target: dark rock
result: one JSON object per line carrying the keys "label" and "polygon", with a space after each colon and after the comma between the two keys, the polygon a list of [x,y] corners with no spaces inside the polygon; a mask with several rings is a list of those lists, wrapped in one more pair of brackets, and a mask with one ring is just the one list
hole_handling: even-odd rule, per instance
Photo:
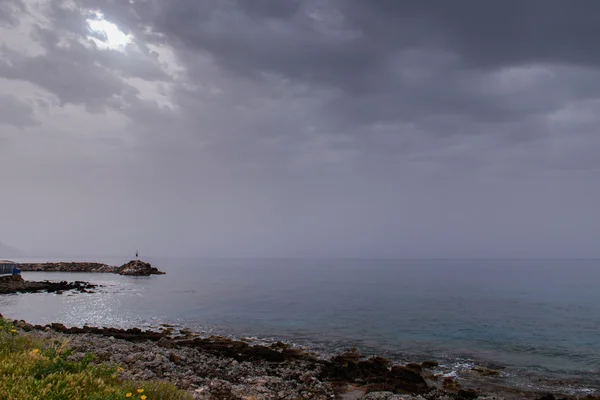
{"label": "dark rock", "polygon": [[346,351],[341,354],[334,357],[333,362],[346,365],[349,363],[355,363],[357,362],[363,357],[359,351],[355,348]]}
{"label": "dark rock", "polygon": [[422,366],[423,365],[414,363],[413,363],[406,364],[406,368],[412,369],[420,372],[422,370]]}
{"label": "dark rock", "polygon": [[68,328],[58,322],[44,326],[36,325],[31,328],[34,330],[47,330],[59,332],[65,334],[80,334],[85,333],[94,334],[126,340],[132,342],[138,342],[153,341],[157,342],[165,336],[161,333],[152,331],[143,331],[138,328],[126,329],[128,330],[123,329],[102,327],[103,328],[96,327],[84,326],[83,328],[75,327]]}
{"label": "dark rock", "polygon": [[248,360],[264,360],[270,362],[281,362],[285,360],[284,354],[264,346],[250,346],[246,347],[244,353],[245,357],[241,357],[241,360],[247,359]]}
{"label": "dark rock", "polygon": [[117,273],[121,275],[134,276],[144,276],[165,274],[164,272],[160,271],[156,268],[151,266],[151,264],[138,260],[133,260],[122,266],[118,268]]}
{"label": "dark rock", "polygon": [[366,385],[365,389],[366,393],[381,392],[392,392],[392,394],[395,390],[395,387],[393,383],[385,382],[383,383],[374,383]]}
{"label": "dark rock", "polygon": [[468,400],[475,399],[478,397],[478,393],[472,389],[465,390],[461,389],[460,389],[457,394],[457,398],[463,400]]}
{"label": "dark rock", "polygon": [[19,275],[10,275],[12,276],[0,277],[0,294],[17,293],[31,293],[40,292],[61,293],[65,291],[75,290],[78,291],[83,289],[94,288],[97,286],[86,282],[74,282],[70,283],[65,281],[58,282],[42,281],[44,282],[26,281]]}
{"label": "dark rock", "polygon": [[[540,397],[535,400],[569,400],[566,398],[557,398],[552,394],[547,394],[545,395]],[[597,397],[592,397],[591,395],[587,397],[585,398],[587,399],[597,399]]]}
{"label": "dark rock", "polygon": [[455,391],[460,389],[460,384],[457,382],[451,377],[445,377],[442,383],[444,388],[448,390],[452,390]]}
{"label": "dark rock", "polygon": [[270,345],[270,347],[274,349],[287,349],[288,347],[289,346],[280,341],[277,342]]}
{"label": "dark rock", "polygon": [[54,330],[58,332],[64,332],[68,329],[63,324],[59,323],[53,323],[49,326]]}
{"label": "dark rock", "polygon": [[423,393],[429,390],[427,383],[420,373],[405,367],[395,366],[391,368],[391,373],[393,377],[396,388],[396,392]]}
{"label": "dark rock", "polygon": [[174,363],[180,365],[182,361],[181,357],[174,353],[170,353],[169,358],[170,361]]}
{"label": "dark rock", "polygon": [[15,326],[22,330],[26,332],[33,330],[33,326],[23,320],[20,320],[15,322]]}
{"label": "dark rock", "polygon": [[381,357],[374,357],[367,360],[357,360],[357,352],[347,352],[334,358],[322,368],[322,378],[334,382],[338,381],[360,384],[366,384],[368,392],[383,391],[389,391],[397,393],[423,393],[428,392],[429,388],[425,380],[418,370],[408,368],[400,366],[394,366],[390,369],[391,361]]}
{"label": "dark rock", "polygon": [[439,366],[439,363],[434,361],[425,361],[421,363],[421,367],[425,369],[430,369],[435,368]]}
{"label": "dark rock", "polygon": [[471,369],[474,371],[475,371],[484,376],[493,376],[498,375],[501,373],[500,372],[494,369],[489,368],[482,366],[476,366]]}
{"label": "dark rock", "polygon": [[159,346],[165,348],[174,348],[175,346],[173,342],[173,341],[166,337],[163,337],[157,341],[157,346]]}
{"label": "dark rock", "polygon": [[230,382],[223,380],[215,380],[210,383],[209,387],[210,395],[211,393],[211,398],[216,399],[220,399],[224,400],[229,399],[236,399],[232,394],[232,386]]}

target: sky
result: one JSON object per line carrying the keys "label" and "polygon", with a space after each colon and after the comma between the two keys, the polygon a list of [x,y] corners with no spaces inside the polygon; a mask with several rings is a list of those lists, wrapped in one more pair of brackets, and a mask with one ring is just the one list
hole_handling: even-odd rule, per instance
{"label": "sky", "polygon": [[593,0],[570,2],[552,0],[506,1],[296,0],[0,0],[0,242],[37,254],[129,254],[139,248],[142,254],[191,256],[286,257],[600,257],[600,51],[600,2]]}

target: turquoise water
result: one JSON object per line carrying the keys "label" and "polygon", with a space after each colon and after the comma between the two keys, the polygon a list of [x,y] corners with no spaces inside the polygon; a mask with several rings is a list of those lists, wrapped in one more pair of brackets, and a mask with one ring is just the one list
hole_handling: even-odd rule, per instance
{"label": "turquoise water", "polygon": [[[286,340],[315,348],[325,353],[355,346],[367,353],[383,354],[401,360],[436,358],[452,366],[473,360],[505,366],[508,375],[528,376],[538,374],[568,381],[583,388],[600,387],[600,260],[330,260],[156,259],[149,261],[169,274],[147,278],[120,277],[115,275],[44,273],[23,273],[27,280],[85,280],[107,285],[96,293],[70,296],[53,294],[6,296],[0,297],[0,313],[32,322],[62,322],[68,325],[145,326],[166,322],[188,326],[200,331]],[[117,264],[124,260],[103,260]]]}

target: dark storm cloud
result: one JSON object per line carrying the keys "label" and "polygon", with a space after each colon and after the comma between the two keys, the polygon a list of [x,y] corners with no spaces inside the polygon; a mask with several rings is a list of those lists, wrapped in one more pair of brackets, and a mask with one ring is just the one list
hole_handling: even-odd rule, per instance
{"label": "dark storm cloud", "polygon": [[600,4],[591,0],[568,4],[556,0],[522,2],[514,1],[486,3],[474,0],[451,2],[428,1],[418,2],[388,0],[378,1],[329,1],[326,6],[313,2],[250,3],[241,1],[214,2],[177,0],[172,2],[155,3],[153,27],[173,40],[180,40],[189,47],[211,51],[227,66],[238,71],[274,71],[286,76],[335,83],[342,87],[358,85],[357,81],[363,81],[365,90],[381,89],[370,80],[383,71],[383,82],[392,71],[386,70],[391,60],[402,50],[418,48],[441,49],[458,55],[460,65],[466,67],[516,65],[545,62],[596,66],[600,60],[595,39],[600,36],[598,20]]}
{"label": "dark storm cloud", "polygon": [[352,124],[368,125],[383,121],[420,120],[424,115],[441,114],[463,115],[468,119],[496,121],[508,118],[525,118],[529,115],[550,110],[572,99],[597,95],[600,89],[597,78],[577,82],[578,74],[597,75],[597,71],[569,71],[554,78],[544,89],[514,102],[515,93],[496,93],[485,85],[488,74],[501,67],[523,67],[533,64],[547,63],[591,69],[598,63],[595,38],[600,36],[600,26],[595,19],[600,9],[600,4],[590,1],[570,5],[556,1],[484,3],[476,1],[446,2],[373,1],[295,2],[192,1],[180,0],[169,2],[133,2],[128,8],[121,2],[99,2],[91,0],[91,4],[129,23],[129,28],[141,32],[146,26],[178,49],[192,79],[201,80],[202,69],[198,69],[191,54],[198,52],[210,54],[220,66],[235,75],[254,80],[264,79],[264,74],[274,74],[285,79],[339,92],[339,96],[331,96],[332,118]]}
{"label": "dark storm cloud", "polygon": [[[557,0],[536,0],[524,2],[512,0],[501,2],[482,2],[475,0],[464,0],[456,2],[425,1],[419,2],[386,0],[370,2],[353,0],[344,2],[348,20],[366,34],[388,39],[388,49],[394,47],[394,40],[398,34],[407,33],[412,45],[430,45],[451,49],[462,56],[467,65],[486,67],[544,62],[591,65],[596,67],[600,62],[600,57],[594,49],[597,45],[595,39],[600,33],[598,22],[600,3],[590,0],[568,3]],[[402,29],[402,21],[408,21],[412,28],[409,32]]]}

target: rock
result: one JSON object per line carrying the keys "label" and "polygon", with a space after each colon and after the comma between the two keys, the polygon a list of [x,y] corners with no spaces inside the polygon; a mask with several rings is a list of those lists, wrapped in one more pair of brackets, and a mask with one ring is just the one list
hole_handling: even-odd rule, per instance
{"label": "rock", "polygon": [[419,372],[422,370],[422,366],[423,365],[414,363],[410,363],[405,365],[406,368],[412,369]]}
{"label": "rock", "polygon": [[181,364],[182,360],[180,356],[174,353],[170,353],[169,358],[169,360],[175,364]]}
{"label": "rock", "polygon": [[350,362],[357,362],[363,357],[358,349],[354,348],[352,348],[335,357],[334,361],[341,363],[346,364]]}
{"label": "rock", "polygon": [[484,376],[493,376],[498,375],[501,373],[499,371],[489,368],[481,366],[476,366],[472,368],[472,370]]}
{"label": "rock", "polygon": [[228,399],[233,398],[232,393],[232,387],[231,383],[226,381],[217,379],[210,382],[208,389],[213,398],[220,399]]}
{"label": "rock", "polygon": [[[569,400],[566,398],[557,398],[552,394],[547,394],[545,395],[540,397],[535,400]],[[591,396],[587,396],[586,399],[595,399],[598,397],[593,397],[590,395]]]}
{"label": "rock", "polygon": [[65,325],[60,323],[52,323],[51,325],[50,323],[50,328],[58,332],[65,332],[67,329]]}
{"label": "rock", "polygon": [[425,369],[430,369],[435,368],[439,366],[439,363],[434,361],[425,361],[421,363],[421,367]]}
{"label": "rock", "polygon": [[455,391],[460,389],[460,384],[457,382],[451,377],[445,377],[442,383],[444,388],[449,390],[453,390]]}
{"label": "rock", "polygon": [[174,348],[175,346],[173,342],[173,341],[166,337],[163,337],[158,340],[157,345],[158,346],[165,348]]}
{"label": "rock", "polygon": [[19,293],[51,292],[58,293],[73,290],[78,291],[82,289],[94,288],[97,286],[89,283],[77,281],[69,283],[65,281],[57,282],[43,281],[45,282],[26,281],[19,275],[12,275],[10,276],[0,277],[0,294]]}
{"label": "rock", "polygon": [[457,398],[463,400],[470,400],[475,399],[478,397],[478,393],[472,389],[465,390],[461,389],[460,389],[457,394]]}
{"label": "rock", "polygon": [[26,332],[33,330],[33,326],[25,321],[24,320],[20,320],[15,322],[15,326],[22,330]]}
{"label": "rock", "polygon": [[411,369],[405,367],[395,366],[391,368],[391,373],[393,377],[396,391],[403,391],[411,393],[422,393],[427,392],[429,388],[425,380],[420,373]]}
{"label": "rock", "polygon": [[191,329],[187,328],[184,328],[180,330],[180,334],[184,335],[185,336],[193,336],[193,331]]}
{"label": "rock", "polygon": [[144,276],[165,274],[164,272],[160,271],[156,268],[151,266],[151,264],[138,260],[134,260],[129,262],[118,268],[117,272],[119,275],[136,276]]}
{"label": "rock", "polygon": [[336,381],[349,382],[357,384],[366,384],[366,388],[367,392],[380,392],[387,391],[397,393],[425,393],[430,389],[419,370],[408,368],[401,366],[392,366],[390,370],[391,361],[381,357],[374,357],[367,360],[359,360],[357,352],[347,352],[336,357],[332,358],[331,362],[323,366],[322,378],[336,382]]}

